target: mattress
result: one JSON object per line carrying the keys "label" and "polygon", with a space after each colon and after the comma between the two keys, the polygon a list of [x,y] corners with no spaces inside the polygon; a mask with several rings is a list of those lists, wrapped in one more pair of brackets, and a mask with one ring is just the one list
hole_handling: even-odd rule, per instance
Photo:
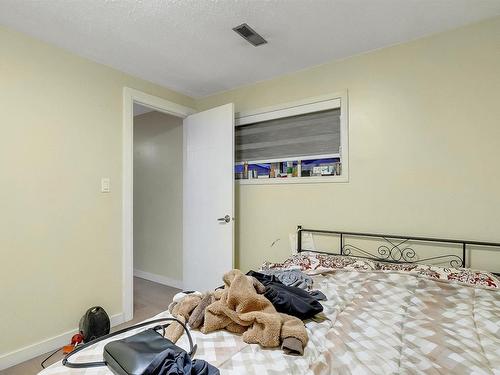
{"label": "mattress", "polygon": [[[299,268],[312,275],[315,289],[321,290],[328,299],[323,301],[324,311],[313,319],[305,322],[309,340],[302,357],[286,355],[279,349],[264,349],[255,344],[244,344],[240,336],[223,331],[208,334],[192,331],[193,337],[198,346],[195,358],[204,359],[219,368],[222,374],[446,374],[500,374],[500,296],[499,281],[493,274],[465,269],[449,269],[420,265],[392,265],[351,258],[302,253],[282,263],[266,263],[263,268]],[[67,374],[112,374],[107,368],[69,369],[58,363],[42,371],[42,375]],[[105,341],[73,357],[75,362],[101,360]],[[184,348],[189,348],[184,335],[177,344]],[[170,313],[164,312],[154,318],[168,317]]]}

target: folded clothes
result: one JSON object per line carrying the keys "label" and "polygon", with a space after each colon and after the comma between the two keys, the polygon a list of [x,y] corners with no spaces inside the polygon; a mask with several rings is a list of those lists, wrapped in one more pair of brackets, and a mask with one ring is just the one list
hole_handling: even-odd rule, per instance
{"label": "folded clothes", "polygon": [[249,271],[247,275],[252,276],[262,283],[265,287],[264,296],[271,302],[278,312],[294,316],[302,320],[308,319],[323,311],[323,307],[314,296],[312,296],[305,290],[296,287],[284,285],[275,275],[266,275],[262,273],[253,271]]}
{"label": "folded clothes", "polygon": [[298,269],[279,270],[272,269],[268,270],[263,270],[258,272],[268,275],[272,275],[274,276],[285,285],[299,288],[307,290],[310,290],[313,284],[313,279]]}

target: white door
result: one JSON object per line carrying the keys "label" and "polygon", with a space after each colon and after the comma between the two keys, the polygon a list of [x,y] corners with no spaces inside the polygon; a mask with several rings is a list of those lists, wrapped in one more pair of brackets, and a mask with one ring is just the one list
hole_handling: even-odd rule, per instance
{"label": "white door", "polygon": [[222,275],[233,268],[234,196],[234,107],[232,103],[188,116],[184,121],[183,220],[183,282],[185,290],[207,291],[223,284]]}

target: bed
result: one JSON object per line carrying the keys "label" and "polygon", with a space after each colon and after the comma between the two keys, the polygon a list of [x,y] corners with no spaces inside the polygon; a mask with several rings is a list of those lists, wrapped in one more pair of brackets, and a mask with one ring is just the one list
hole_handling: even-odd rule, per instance
{"label": "bed", "polygon": [[[327,300],[322,302],[325,311],[305,323],[309,338],[303,357],[288,356],[278,349],[262,349],[257,345],[244,343],[238,335],[220,331],[205,335],[197,331],[191,331],[199,349],[194,357],[206,360],[219,368],[222,374],[471,374],[500,374],[500,278],[493,273],[469,269],[467,263],[471,253],[479,246],[500,250],[500,244],[478,242],[394,236],[360,233],[311,230],[297,227],[297,253],[280,263],[265,262],[262,269],[299,268],[314,278],[314,288],[326,294]],[[320,250],[310,251],[305,246],[305,236],[312,233],[332,236],[339,243],[334,253]],[[40,373],[44,375],[65,374],[111,374],[107,368],[71,370],[59,364],[55,364]],[[93,361],[101,358],[104,342],[74,357],[74,361]],[[419,256],[415,243],[423,243],[436,251]],[[363,248],[368,238],[375,245],[374,252]],[[184,335],[176,344],[188,348]],[[167,311],[155,318],[170,316]]]}

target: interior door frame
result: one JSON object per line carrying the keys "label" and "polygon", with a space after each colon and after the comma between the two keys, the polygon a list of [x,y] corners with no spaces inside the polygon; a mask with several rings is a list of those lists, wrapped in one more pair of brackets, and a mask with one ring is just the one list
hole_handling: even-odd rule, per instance
{"label": "interior door frame", "polygon": [[122,161],[122,269],[122,307],[124,322],[133,319],[133,129],[134,123],[133,106],[134,102],[151,108],[157,111],[175,116],[183,119],[197,111],[192,108],[181,105],[128,87],[123,88]]}

